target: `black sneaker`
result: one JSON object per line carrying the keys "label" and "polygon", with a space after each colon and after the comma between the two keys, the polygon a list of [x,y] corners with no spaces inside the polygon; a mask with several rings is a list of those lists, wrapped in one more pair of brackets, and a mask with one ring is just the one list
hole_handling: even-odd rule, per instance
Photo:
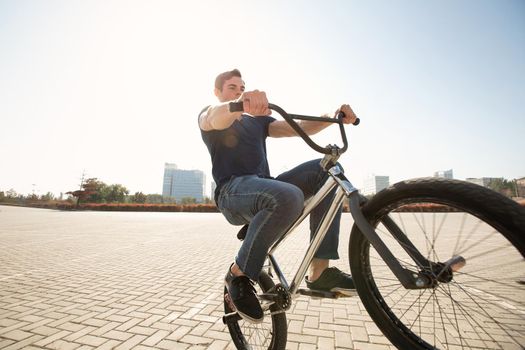
{"label": "black sneaker", "polygon": [[261,323],[264,318],[264,314],[258,299],[256,293],[253,283],[247,276],[234,276],[229,268],[225,278],[225,285],[232,301],[239,315],[244,319],[254,323]]}
{"label": "black sneaker", "polygon": [[306,284],[309,289],[314,290],[318,290],[328,292],[336,292],[340,293],[344,295],[351,296],[356,295],[355,286],[351,275],[345,273],[335,267],[331,267],[324,270],[318,279],[311,283],[306,277]]}

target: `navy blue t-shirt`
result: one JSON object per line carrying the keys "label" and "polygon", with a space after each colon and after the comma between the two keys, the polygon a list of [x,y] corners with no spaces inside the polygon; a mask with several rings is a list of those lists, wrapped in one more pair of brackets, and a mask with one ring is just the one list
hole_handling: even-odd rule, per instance
{"label": "navy blue t-shirt", "polygon": [[267,159],[266,144],[266,139],[268,136],[268,125],[276,119],[268,116],[260,117],[253,117],[243,114],[240,120],[235,120],[231,126],[223,130],[215,130],[205,131],[200,128],[202,138],[207,147],[211,157],[212,163],[212,174],[217,187],[215,193],[215,198],[216,202],[221,187],[234,176],[251,175],[257,175],[263,177],[270,177],[270,173]]}

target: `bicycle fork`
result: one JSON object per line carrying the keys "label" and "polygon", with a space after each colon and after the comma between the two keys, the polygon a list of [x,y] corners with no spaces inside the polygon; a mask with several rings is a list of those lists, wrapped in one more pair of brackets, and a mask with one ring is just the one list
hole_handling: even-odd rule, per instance
{"label": "bicycle fork", "polygon": [[433,271],[432,276],[421,271],[412,271],[403,267],[376,232],[374,228],[364,216],[361,210],[358,195],[353,192],[350,196],[350,210],[357,226],[403,286],[407,289],[418,289],[431,288],[435,286],[437,282],[449,282],[451,279],[451,273],[461,269],[465,264],[465,259],[460,256],[455,256],[443,263],[437,263],[430,261],[421,254],[411,241],[393,220],[388,215],[381,218],[381,222],[388,231],[421,270],[426,269]]}

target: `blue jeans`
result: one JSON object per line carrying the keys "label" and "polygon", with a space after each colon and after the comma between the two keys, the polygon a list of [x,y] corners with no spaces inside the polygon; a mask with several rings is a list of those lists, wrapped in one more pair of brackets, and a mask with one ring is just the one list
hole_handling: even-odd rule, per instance
{"label": "blue jeans", "polygon": [[[250,224],[245,238],[235,260],[237,264],[244,273],[253,280],[257,280],[270,246],[286,231],[302,212],[304,200],[314,195],[327,179],[329,175],[320,167],[320,158],[302,164],[280,175],[274,179],[261,178],[255,175],[234,177],[222,187],[218,199],[218,207],[222,213],[231,224],[238,225]],[[341,208],[337,214],[318,250],[314,257],[322,259],[338,259],[338,245]],[[312,237],[331,202],[335,191],[331,192],[310,214],[310,229]]]}

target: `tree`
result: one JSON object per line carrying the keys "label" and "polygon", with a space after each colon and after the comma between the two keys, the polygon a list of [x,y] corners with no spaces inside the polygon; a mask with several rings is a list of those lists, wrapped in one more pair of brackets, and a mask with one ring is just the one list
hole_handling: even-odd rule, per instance
{"label": "tree", "polygon": [[113,184],[109,186],[108,186],[105,192],[105,201],[109,203],[115,202],[119,203],[123,203],[125,200],[126,195],[129,194],[129,190],[127,188],[120,184]]}
{"label": "tree", "polygon": [[48,192],[44,195],[42,195],[40,199],[43,201],[51,201],[55,199],[55,197],[53,193],[49,192]]}
{"label": "tree", "polygon": [[133,203],[146,203],[147,197],[144,193],[140,192],[136,192],[134,195],[130,196],[130,201]]}
{"label": "tree", "polygon": [[185,205],[188,204],[196,204],[196,199],[192,197],[183,197],[181,200],[181,204]]}
{"label": "tree", "polygon": [[1,201],[5,200],[5,196],[6,197],[4,192],[2,191],[0,191],[0,201]]}
{"label": "tree", "polygon": [[148,194],[146,197],[146,203],[155,204],[160,204],[164,203],[164,199],[162,195],[158,194]]}
{"label": "tree", "polygon": [[103,182],[95,178],[89,178],[82,184],[82,188],[86,193],[86,202],[100,203],[104,201],[108,186]]}
{"label": "tree", "polygon": [[77,198],[77,207],[82,202],[89,202],[96,201],[99,197],[99,192],[102,186],[107,186],[103,182],[99,181],[95,178],[89,178],[85,182],[81,184],[81,190],[69,191],[65,193],[68,194],[76,198]]}
{"label": "tree", "polygon": [[488,188],[505,195],[507,196],[511,196],[516,193],[516,186],[515,182],[506,180],[507,179],[501,178],[495,178],[497,179],[492,179],[488,184]]}
{"label": "tree", "polygon": [[163,196],[163,203],[168,204],[176,204],[177,202],[176,197],[168,196]]}
{"label": "tree", "polygon": [[34,193],[31,194],[28,194],[26,197],[27,200],[33,201],[37,201],[39,198],[37,197],[39,196]]}
{"label": "tree", "polygon": [[87,200],[87,199],[91,194],[91,192],[88,192],[84,190],[78,190],[74,191],[69,191],[65,193],[68,194],[76,198],[76,202],[77,208],[82,200],[82,202],[88,201]]}

